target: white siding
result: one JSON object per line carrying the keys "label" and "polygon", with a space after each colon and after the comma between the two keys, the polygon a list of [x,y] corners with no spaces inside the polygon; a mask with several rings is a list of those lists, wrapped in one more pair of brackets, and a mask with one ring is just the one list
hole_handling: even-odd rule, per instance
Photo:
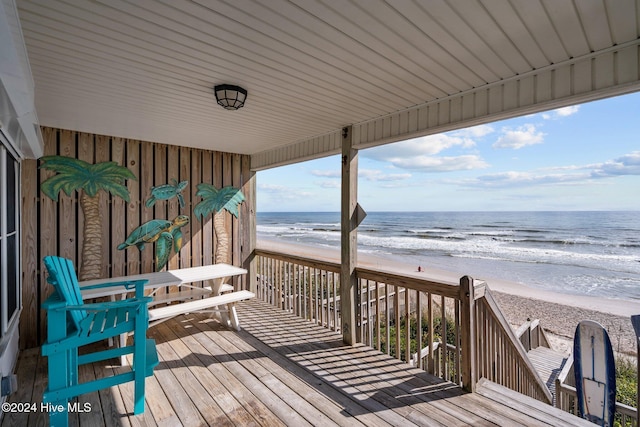
{"label": "white siding", "polygon": [[[639,59],[640,44],[636,41],[617,48],[568,61],[468,91],[429,102],[378,118],[353,125],[355,146],[360,149],[426,135],[560,107],[640,90],[640,72]],[[296,151],[283,147],[252,155],[252,168],[257,170],[338,153],[340,149],[338,130],[329,134],[295,143]],[[332,141],[321,148],[317,147],[318,141]]]}

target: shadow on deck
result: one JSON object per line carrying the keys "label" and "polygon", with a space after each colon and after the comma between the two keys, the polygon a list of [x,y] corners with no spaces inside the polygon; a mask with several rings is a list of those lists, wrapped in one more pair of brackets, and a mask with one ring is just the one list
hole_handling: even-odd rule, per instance
{"label": "shadow on deck", "polygon": [[[243,331],[238,333],[222,327],[218,321],[201,314],[185,315],[151,328],[148,334],[157,340],[161,363],[147,381],[146,410],[142,415],[132,416],[132,385],[127,384],[78,397],[80,409],[90,403],[90,411],[71,414],[70,424],[83,426],[158,425],[184,426],[214,425],[378,426],[391,425],[474,425],[591,425],[571,415],[483,380],[477,394],[465,393],[457,386],[414,368],[365,346],[345,346],[337,334],[285,313],[258,301],[241,303],[238,310]],[[18,366],[19,390],[9,401],[36,403],[38,410],[32,413],[5,413],[2,426],[29,425],[48,425],[47,414],[39,410],[42,393],[46,384],[46,360],[38,355],[39,348],[22,352]],[[99,377],[124,368],[94,364],[83,368],[81,378]]]}

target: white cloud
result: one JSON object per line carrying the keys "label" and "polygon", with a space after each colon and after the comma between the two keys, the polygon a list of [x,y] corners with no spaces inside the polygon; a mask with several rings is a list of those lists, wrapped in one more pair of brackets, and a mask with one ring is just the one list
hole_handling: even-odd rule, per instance
{"label": "white cloud", "polygon": [[[635,151],[615,159],[600,163],[580,166],[576,165],[543,169],[532,172],[522,172],[510,171],[479,176],[473,179],[461,181],[448,181],[449,184],[457,184],[469,187],[493,188],[498,187],[517,187],[555,184],[579,184],[592,183],[596,180],[625,175],[635,175],[640,176],[640,151]],[[555,171],[559,173],[549,173]]]}
{"label": "white cloud", "polygon": [[495,131],[494,128],[489,125],[478,125],[471,127],[467,128],[458,130],[451,132],[451,135],[466,138],[480,138],[492,133]]}
{"label": "white cloud", "polygon": [[577,105],[569,106],[556,109],[548,112],[542,113],[542,118],[546,120],[550,120],[557,119],[564,117],[570,116],[577,113],[580,107]]}
{"label": "white cloud", "polygon": [[640,175],[640,151],[634,151],[634,152],[624,155],[616,159],[605,162],[598,165],[594,165],[593,169],[592,176],[597,178],[626,175]]}
{"label": "white cloud", "polygon": [[313,195],[313,193],[295,188],[280,185],[272,184],[257,184],[257,189],[264,193],[273,195],[278,198],[283,199],[295,199],[301,197],[308,197]]}
{"label": "white cloud", "polygon": [[[368,181],[396,181],[408,179],[412,176],[410,173],[401,173],[389,174],[385,173],[380,170],[370,169],[358,169],[358,176]],[[324,171],[317,170],[310,172],[315,176],[331,178],[341,178],[341,171],[324,170]],[[315,183],[325,188],[340,188],[340,180],[326,180],[317,182]]]}
{"label": "white cloud", "polygon": [[526,124],[515,129],[507,128],[502,128],[502,134],[492,146],[494,148],[504,148],[519,149],[528,146],[542,143],[544,139],[544,133],[537,131],[536,126],[532,124]]}
{"label": "white cloud", "polygon": [[328,188],[332,189],[341,187],[341,184],[339,180],[327,180],[323,181],[319,181],[314,184],[318,185],[323,188]]}
{"label": "white cloud", "polygon": [[489,165],[479,156],[474,154],[442,157],[436,155],[448,149],[454,148],[471,149],[475,147],[476,143],[473,138],[482,137],[495,131],[488,125],[482,125],[445,134],[437,134],[387,145],[363,151],[362,156],[389,163],[396,168],[414,170],[422,172],[436,172],[466,170],[484,168]]}
{"label": "white cloud", "polygon": [[312,175],[320,177],[336,178],[340,178],[342,173],[338,170],[312,170],[311,173]]}
{"label": "white cloud", "polygon": [[585,173],[579,174],[537,174],[529,172],[520,172],[511,171],[501,173],[491,174],[480,176],[473,180],[469,180],[461,184],[473,187],[495,188],[496,187],[512,187],[556,184],[565,184],[581,182],[589,179],[589,174]]}
{"label": "white cloud", "polygon": [[464,156],[446,157],[418,156],[406,158],[394,158],[388,159],[393,165],[399,168],[418,170],[422,172],[442,172],[468,170],[485,168],[489,165],[480,157],[476,155],[462,155]]}
{"label": "white cloud", "polygon": [[358,172],[358,176],[363,178],[369,181],[397,181],[409,179],[412,175],[409,173],[386,174],[379,170],[365,169],[360,169]]}
{"label": "white cloud", "polygon": [[465,148],[470,148],[475,146],[475,142],[470,138],[465,136],[455,136],[451,134],[437,134],[386,145],[363,151],[363,156],[378,160],[385,161],[391,158],[407,158],[422,155],[435,155],[447,149],[458,146]]}
{"label": "white cloud", "polygon": [[265,192],[272,193],[276,193],[284,191],[286,187],[280,185],[270,184],[260,184],[260,182],[257,186],[259,189]]}

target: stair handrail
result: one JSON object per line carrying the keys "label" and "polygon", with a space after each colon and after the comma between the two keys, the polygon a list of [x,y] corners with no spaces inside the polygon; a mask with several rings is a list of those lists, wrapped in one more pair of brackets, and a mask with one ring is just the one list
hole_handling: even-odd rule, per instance
{"label": "stair handrail", "polygon": [[513,378],[501,378],[491,374],[487,379],[526,395],[533,397],[551,404],[553,399],[550,391],[529,359],[526,351],[494,299],[487,284],[482,281],[477,281],[469,276],[463,276],[460,281],[460,297],[462,304],[461,317],[463,324],[468,331],[463,332],[463,348],[469,349],[467,356],[463,358],[463,387],[468,380],[467,388],[473,391],[477,382],[480,378],[480,365],[491,362],[488,352],[481,353],[483,347],[479,344],[486,341],[480,337],[487,334],[478,320],[478,309],[481,305],[495,322],[513,351],[509,354],[516,359],[508,361],[511,367],[514,360],[519,368],[523,371],[530,380],[533,390],[520,384],[516,387],[508,382],[513,382]]}
{"label": "stair handrail", "polygon": [[519,340],[527,352],[535,348],[540,347],[551,348],[548,338],[544,329],[541,327],[539,319],[531,320],[529,319],[521,325],[515,332]]}

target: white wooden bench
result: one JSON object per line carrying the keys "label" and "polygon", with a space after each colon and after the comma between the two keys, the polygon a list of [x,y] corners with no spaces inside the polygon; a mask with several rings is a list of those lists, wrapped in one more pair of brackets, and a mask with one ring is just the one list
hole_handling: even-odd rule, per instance
{"label": "white wooden bench", "polygon": [[124,296],[129,291],[123,287],[112,287],[106,288],[92,286],[99,284],[140,280],[148,280],[145,289],[153,291],[163,288],[167,288],[171,286],[177,286],[183,289],[190,283],[205,281],[210,281],[211,285],[210,290],[215,296],[221,293],[230,286],[225,284],[225,280],[230,277],[247,274],[247,270],[226,264],[212,264],[214,265],[201,266],[158,272],[149,273],[104,279],[99,279],[79,282],[81,293],[84,300],[102,297],[109,297]]}
{"label": "white wooden bench", "polygon": [[[170,318],[180,315],[199,311],[212,312],[218,312],[224,315],[227,326],[240,330],[239,324],[235,308],[237,302],[255,297],[254,293],[247,291],[234,291],[233,285],[225,283],[227,278],[246,274],[247,270],[226,264],[209,265],[113,278],[92,280],[80,283],[80,289],[83,299],[90,299],[104,297],[110,297],[113,301],[118,297],[125,298],[129,290],[123,286],[116,286],[107,288],[96,286],[106,283],[113,283],[128,282],[136,280],[146,280],[145,290],[150,290],[153,300],[149,305],[150,327]],[[200,287],[192,286],[188,283],[208,281],[210,286]],[[157,292],[161,289],[167,289],[173,285],[179,288],[179,292]],[[126,345],[127,333],[120,336],[120,346]],[[174,303],[163,307],[154,307],[163,303]],[[122,358],[123,365],[127,362]]]}
{"label": "white wooden bench", "polygon": [[[216,296],[193,300],[167,306],[149,309],[149,327],[153,326],[160,322],[179,315],[195,312],[221,312],[227,315],[226,323],[230,322],[232,327],[240,332],[240,327],[235,306],[237,302],[254,298],[255,294],[246,290],[241,290],[227,293]],[[227,308],[218,308],[223,305]]]}

